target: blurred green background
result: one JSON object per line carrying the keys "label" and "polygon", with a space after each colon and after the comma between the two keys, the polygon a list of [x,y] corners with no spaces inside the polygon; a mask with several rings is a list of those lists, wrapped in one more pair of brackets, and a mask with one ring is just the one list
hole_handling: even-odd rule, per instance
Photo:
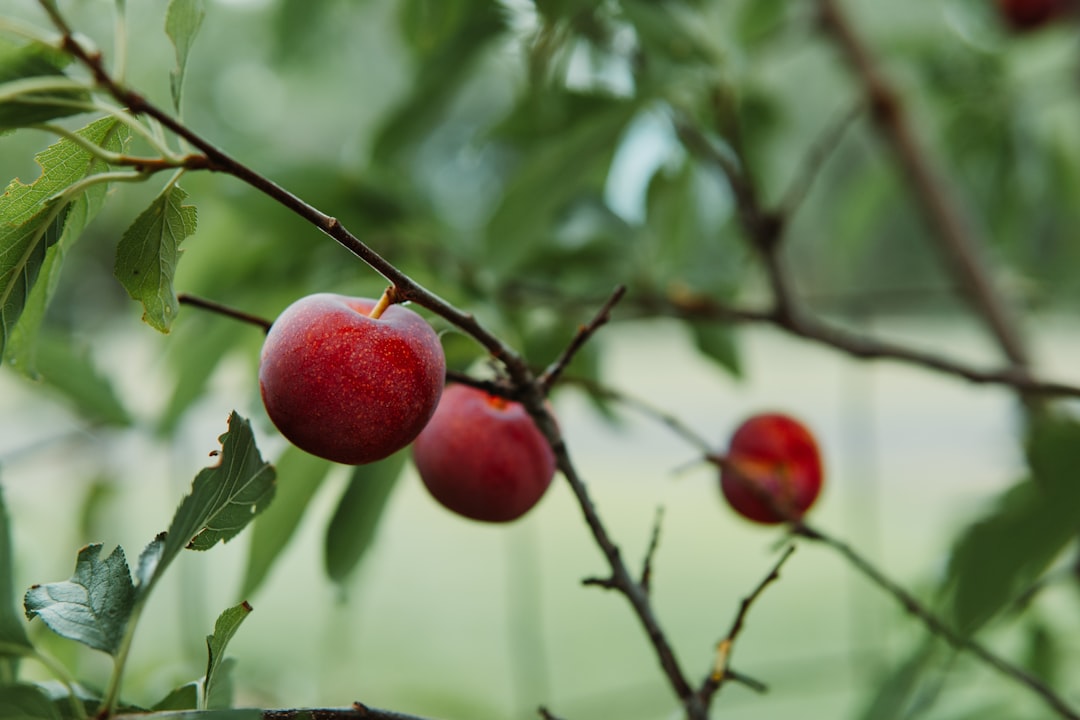
{"label": "blurred green background", "polygon": [[[766,201],[778,202],[805,166],[810,149],[857,103],[861,93],[815,20],[812,4],[770,0],[594,3],[575,0],[215,0],[189,61],[183,120],[214,143],[339,220],[408,274],[482,321],[539,367],[551,362],[617,283],[629,286],[627,299],[570,370],[663,407],[718,444],[751,412],[779,408],[803,418],[819,434],[828,466],[827,487],[813,520],[859,548],[889,574],[930,602],[943,579],[953,538],[1024,472],[1020,409],[1010,393],[891,364],[864,364],[769,329],[678,320],[660,302],[674,289],[750,306],[765,300],[763,276],[742,238],[727,184],[683,149],[671,125],[676,115],[709,127],[738,119],[743,153]],[[334,468],[309,502],[297,535],[250,600],[256,610],[233,642],[240,706],[343,706],[355,701],[444,719],[534,717],[540,704],[563,718],[674,718],[678,707],[624,599],[579,583],[606,570],[567,488],[559,480],[536,511],[510,527],[487,527],[453,517],[432,502],[407,464],[361,566],[339,585],[323,572],[323,536],[348,477]],[[71,251],[40,342],[37,381],[6,368],[0,376],[0,466],[13,519],[18,587],[68,577],[77,547],[96,540],[135,552],[164,527],[234,408],[253,420],[264,456],[275,461],[286,449],[262,411],[255,378],[260,331],[185,307],[167,337],[150,330],[111,273],[116,241],[161,185],[116,188],[101,215]],[[909,3],[851,0],[843,5],[900,90],[925,146],[987,245],[995,282],[1022,317],[1040,372],[1080,383],[1076,368],[1080,206],[1080,62],[1074,25],[1013,37],[980,0]],[[899,718],[1041,718],[1039,702],[982,666],[938,648],[901,701],[887,694],[926,641],[923,628],[826,548],[804,545],[753,609],[732,665],[771,686],[764,697],[730,684],[715,702],[714,717]],[[660,424],[570,386],[553,398],[561,424],[605,521],[631,564],[644,555],[657,507],[665,513],[653,584],[657,612],[691,678],[703,678],[742,598],[769,570],[783,535],[745,523],[726,508],[695,450]],[[785,250],[807,308],[845,325],[992,368],[999,353],[968,312],[886,150],[864,114],[842,135],[794,218]],[[271,319],[296,297],[320,290],[377,296],[386,282],[317,231],[230,177],[191,173],[180,182],[199,211],[199,231],[185,242],[176,287]],[[147,704],[203,672],[213,618],[240,599],[251,531],[226,547],[182,557],[146,611],[125,688],[130,701]],[[985,641],[1078,699],[1076,583],[1054,583],[1021,615],[989,628]],[[129,83],[166,107],[173,50],[162,32],[165,2],[129,6]],[[33,155],[53,139],[26,129],[0,138],[0,179],[36,177]],[[61,3],[74,26],[111,53],[113,2]],[[91,681],[106,678],[106,661],[48,636],[37,623],[34,638]],[[443,338],[453,368],[486,371],[479,346],[450,331]],[[34,2],[9,0],[1,12],[45,25]]]}

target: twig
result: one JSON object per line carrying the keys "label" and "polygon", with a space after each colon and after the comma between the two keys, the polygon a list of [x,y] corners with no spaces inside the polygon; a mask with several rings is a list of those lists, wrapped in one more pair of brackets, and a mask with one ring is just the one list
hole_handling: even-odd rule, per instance
{"label": "twig", "polygon": [[775,310],[756,310],[732,306],[717,300],[680,291],[665,299],[655,300],[656,307],[675,316],[686,318],[712,319],[729,322],[773,324],[794,335],[829,347],[861,360],[891,360],[964,379],[972,383],[1005,386],[1013,388],[1025,394],[1039,396],[1080,397],[1080,386],[1061,382],[1041,380],[1016,367],[999,370],[982,369],[929,352],[851,332],[830,324],[804,312],[786,315]]}
{"label": "twig", "polygon": [[705,455],[711,452],[715,449],[710,442],[674,415],[655,406],[641,398],[634,396],[619,389],[604,385],[590,379],[573,376],[563,377],[563,383],[580,386],[600,398],[617,402],[668,427],[674,434],[695,447]]}
{"label": "twig", "polygon": [[735,641],[742,631],[746,617],[751,607],[769,585],[779,579],[781,568],[795,551],[795,545],[789,545],[768,573],[751,592],[741,601],[739,609],[727,634],[717,645],[717,655],[713,670],[704,681],[698,693],[707,707],[724,682],[733,679],[729,664]]}
{"label": "twig", "polygon": [[676,119],[673,126],[682,144],[693,154],[704,159],[721,171],[731,188],[740,220],[749,239],[759,252],[769,253],[777,246],[784,230],[783,216],[766,210],[763,206],[756,190],[749,178],[745,165],[730,157],[729,153],[718,147],[699,129],[688,122]]}
{"label": "twig", "polygon": [[833,154],[847,132],[857,119],[862,116],[866,108],[864,101],[860,101],[844,112],[833,124],[828,127],[819,139],[810,149],[803,161],[801,168],[785,192],[779,204],[780,212],[784,217],[791,218],[801,205],[828,158]]}
{"label": "twig", "polygon": [[908,613],[917,618],[930,632],[944,640],[952,647],[969,653],[1004,676],[1027,687],[1060,717],[1070,720],[1080,720],[1080,714],[1066,703],[1055,691],[1035,676],[992,652],[972,638],[960,634],[925,606],[912,594],[892,580],[847,544],[803,523],[796,523],[792,528],[794,535],[824,544],[838,552],[854,567],[872,582],[894,597]]}
{"label": "twig", "polygon": [[[780,570],[796,550],[794,545],[789,545],[767,575],[762,579],[752,592],[741,601],[739,610],[725,639],[729,642],[733,642],[742,631],[747,613],[753,604],[768,586],[780,578]],[[720,667],[715,674],[723,674],[724,668]]]}
{"label": "twig", "polygon": [[589,323],[579,327],[578,331],[561,354],[538,378],[538,382],[547,394],[579,351],[598,329],[609,321],[611,311],[626,293],[626,286],[619,285]]}
{"label": "twig", "polygon": [[743,685],[751,690],[760,694],[764,694],[769,692],[769,686],[765,683],[755,678],[746,675],[729,667],[726,672],[725,677],[727,681]]}
{"label": "twig", "polygon": [[654,557],[659,545],[661,528],[664,512],[663,506],[657,508],[657,509],[650,541],[644,558],[641,576],[639,584],[647,595],[651,591],[651,586],[653,563]]}
{"label": "twig", "polygon": [[[616,590],[625,596],[638,618],[674,691],[682,703],[688,717],[692,720],[706,720],[708,711],[701,703],[682,670],[667,638],[656,619],[647,593],[631,576],[618,548],[611,539],[601,521],[584,483],[570,460],[565,444],[558,435],[557,428],[551,427],[555,440],[553,444],[558,466],[568,481],[597,544],[605,556],[612,571],[610,578],[586,583],[601,585],[606,588]],[[546,434],[550,431],[542,427]]]}
{"label": "twig", "polygon": [[479,379],[460,371],[448,369],[446,373],[447,381],[462,384],[482,390],[492,395],[510,400],[517,400],[520,394],[512,387],[504,381]]}
{"label": "twig", "polygon": [[181,293],[176,296],[179,303],[205,310],[249,324],[262,328],[264,332],[269,332],[273,322],[262,317],[245,312],[217,302],[186,293]]}
{"label": "twig", "polygon": [[551,713],[546,707],[540,706],[538,709],[538,715],[544,720],[562,720],[561,718]]}
{"label": "twig", "polygon": [[972,306],[983,319],[1018,375],[1025,375],[1029,359],[1016,319],[993,285],[981,254],[981,244],[948,188],[931,166],[927,154],[918,141],[899,95],[881,71],[873,54],[859,36],[837,0],[819,0],[819,11],[822,26],[843,53],[861,85],[877,128],[891,148],[909,185],[932,228],[948,264]]}

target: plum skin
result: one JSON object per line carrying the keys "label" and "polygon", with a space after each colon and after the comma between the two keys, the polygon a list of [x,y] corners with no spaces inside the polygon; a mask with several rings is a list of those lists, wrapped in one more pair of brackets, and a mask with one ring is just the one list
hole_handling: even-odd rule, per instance
{"label": "plum skin", "polygon": [[445,381],[445,357],[437,334],[422,317],[402,305],[389,305],[377,320],[368,316],[377,301],[327,293],[305,296],[287,307],[273,323],[263,345],[259,369],[260,392],[269,417],[285,438],[304,451],[339,463],[357,465],[377,461],[408,445],[424,427],[437,407]]}
{"label": "plum skin", "polygon": [[998,0],[999,11],[1009,25],[1018,32],[1032,31],[1059,19],[1070,10],[1070,0]]}
{"label": "plum skin", "polygon": [[502,524],[518,519],[538,503],[550,485],[555,472],[556,460],[550,445],[521,404],[493,396],[482,390],[465,385],[455,384],[447,387],[432,419],[416,439],[412,447],[414,463],[424,484],[432,496],[447,509],[469,519]]}
{"label": "plum skin", "polygon": [[771,524],[799,520],[815,501],[820,493],[823,481],[823,468],[819,449],[811,432],[798,420],[782,413],[762,413],[751,417],[742,423],[732,436],[725,462],[721,465],[720,484],[723,495],[734,510],[744,517],[758,523]]}

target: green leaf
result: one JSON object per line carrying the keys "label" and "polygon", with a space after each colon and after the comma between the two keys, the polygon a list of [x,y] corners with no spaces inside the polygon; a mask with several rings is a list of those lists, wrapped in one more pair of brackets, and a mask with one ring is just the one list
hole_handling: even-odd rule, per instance
{"label": "green leaf", "polygon": [[[31,650],[32,646],[27,636],[23,619],[17,611],[14,576],[13,557],[9,515],[3,496],[3,487],[0,485],[0,644]],[[17,661],[14,657],[0,662],[0,678],[14,678]],[[6,654],[0,650],[0,656]]]}
{"label": "green leaf", "polygon": [[385,121],[374,143],[372,154],[377,162],[385,163],[404,150],[418,147],[420,139],[429,136],[434,128],[444,122],[461,87],[474,77],[474,60],[505,27],[506,15],[496,3],[467,0],[409,0],[400,4],[402,26],[406,40],[422,61],[410,94]]}
{"label": "green leaf", "polygon": [[736,378],[741,377],[742,373],[741,363],[734,333],[732,329],[717,322],[703,322],[688,322],[694,343],[698,350],[709,359]]}
{"label": "green leaf", "polygon": [[22,684],[0,686],[0,720],[61,720],[60,714],[48,696],[35,686]]}
{"label": "green leaf", "polygon": [[407,453],[400,451],[379,462],[355,467],[347,487],[328,526],[325,542],[325,563],[328,576],[337,583],[343,583],[360,563],[374,538],[381,518],[395,484],[403,469]]}
{"label": "green leaf", "polygon": [[68,340],[49,334],[39,337],[35,364],[46,385],[57,391],[72,403],[77,411],[90,422],[125,427],[131,424],[132,418],[121,402],[109,380],[99,372],[93,363],[86,349],[77,347]]}
{"label": "green leaf", "polygon": [[1036,617],[1027,623],[1024,654],[1024,665],[1033,674],[1052,687],[1058,687],[1062,678],[1063,661],[1067,656],[1059,634],[1051,624]]}
{"label": "green leaf", "polygon": [[715,175],[709,173],[696,163],[688,161],[675,168],[664,167],[658,170],[650,180],[646,199],[646,213],[648,252],[643,259],[643,270],[657,287],[668,287],[675,283],[690,290],[722,297],[731,294],[746,281],[747,251],[734,234],[723,230],[732,216],[732,206],[728,202],[716,200],[727,197],[729,191],[717,182]]}
{"label": "green leaf", "polygon": [[235,684],[233,679],[236,665],[236,659],[229,657],[222,661],[216,672],[216,680],[205,697],[206,710],[223,710],[232,708]]}
{"label": "green leaf", "polygon": [[136,567],[135,576],[136,586],[141,593],[145,593],[158,575],[165,549],[167,533],[160,533],[154,540],[149,543],[140,554]]}
{"label": "green leaf", "polygon": [[[226,647],[244,620],[252,612],[252,608],[246,601],[224,611],[217,619],[213,634],[207,637],[208,659],[207,671],[203,683],[207,708],[231,707],[231,685],[228,666],[223,667]],[[228,690],[225,692],[218,688],[219,683]]]}
{"label": "green leaf", "polygon": [[226,542],[240,532],[271,501],[275,487],[275,471],[259,454],[249,422],[234,412],[230,415],[228,432],[219,438],[222,444],[219,465],[202,469],[194,479],[191,493],[184,498],[171,523],[153,577],[157,577],[182,549],[207,550],[218,542]]}
{"label": "green leaf", "polygon": [[[203,711],[177,712],[161,716],[158,720],[264,720],[264,710],[255,708],[246,708],[238,709],[230,708],[228,709],[215,709]],[[229,671],[233,664],[230,658],[225,664],[223,671]]]}
{"label": "green leaf", "polygon": [[1076,468],[1080,466],[1080,425],[1070,419],[1040,418],[1034,421],[1029,435],[1028,456],[1031,477],[1007,490],[999,500],[994,511],[976,522],[961,535],[953,549],[949,567],[950,588],[948,610],[959,632],[970,635],[978,630],[1010,604],[1040,576],[1080,530],[1080,483],[1076,483]]}
{"label": "green leaf", "polygon": [[183,84],[189,52],[205,16],[204,0],[170,0],[166,16],[165,31],[175,48],[176,66],[170,73],[170,86],[175,110],[180,113]]}
{"label": "green leaf", "polygon": [[169,437],[174,433],[185,411],[204,394],[207,382],[227,352],[236,345],[238,338],[235,325],[229,322],[205,323],[182,322],[175,327],[175,342],[171,344],[169,359],[176,379],[168,404],[161,416],[157,430],[161,437]]}
{"label": "green leaf", "polygon": [[869,700],[858,717],[862,720],[901,720],[910,716],[909,712],[921,699],[923,679],[934,670],[941,645],[935,637],[928,637],[912,654],[887,673],[884,677],[871,684],[872,690]]}
{"label": "green leaf", "polygon": [[[538,245],[537,239],[548,236],[560,213],[587,190],[602,188],[619,137],[638,108],[634,103],[565,94],[548,94],[531,97],[517,111],[503,132],[530,135],[530,147],[507,183],[504,195],[490,218],[486,232],[486,245],[489,255],[488,262],[505,270],[520,265],[527,252]],[[544,115],[554,115],[548,128]]]}
{"label": "green leaf", "polygon": [[623,0],[622,9],[633,24],[639,39],[652,63],[670,63],[676,65],[697,65],[716,68],[723,60],[719,52],[712,47],[709,37],[704,31],[705,23],[700,15],[690,11],[686,5],[681,3],[659,3],[642,0]]}
{"label": "green leaf", "polygon": [[[38,43],[16,45],[0,37],[0,130],[23,127],[45,122],[56,118],[84,112],[81,108],[73,107],[65,103],[86,101],[90,98],[86,89],[59,87],[51,89],[46,87],[49,80],[68,80],[62,71],[68,60],[67,56],[54,49]],[[19,101],[20,96],[33,102]],[[47,101],[58,100],[55,104]]]}
{"label": "green leaf", "polygon": [[290,445],[276,463],[277,483],[275,502],[255,520],[249,547],[248,559],[240,597],[249,598],[263,582],[275,561],[287,545],[296,530],[311,499],[321,485],[332,465],[327,461],[300,450]]}
{"label": "green leaf", "polygon": [[198,682],[190,682],[173,690],[160,701],[151,708],[157,712],[184,710],[195,710],[198,706],[198,696],[200,685]]}
{"label": "green leaf", "polygon": [[[47,257],[47,252],[61,237],[73,206],[70,201],[79,199],[64,196],[63,191],[90,174],[99,172],[102,168],[99,159],[72,141],[61,139],[34,157],[43,172],[33,183],[26,185],[16,179],[9,184],[0,199],[0,355],[5,355],[7,342],[28,301]],[[116,132],[116,120],[109,118],[92,123],[78,133],[92,142],[107,145]],[[39,315],[44,312],[44,298],[35,306]],[[87,195],[86,200],[88,210],[92,199],[95,195]]]}
{"label": "green leaf", "polygon": [[136,599],[136,593],[122,548],[118,547],[104,560],[100,559],[102,544],[93,544],[83,548],[78,555],[75,572],[69,580],[50,584],[33,586],[26,594],[24,601],[27,618],[38,617],[57,634],[115,656],[124,636]]}
{"label": "green leaf", "polygon": [[[17,370],[30,377],[36,377],[37,336],[49,304],[58,286],[65,256],[103,206],[109,189],[109,183],[97,183],[88,187],[73,198],[58,242],[48,248],[39,273],[42,282],[35,282],[26,299],[23,310],[10,334],[5,357]],[[122,152],[131,130],[123,123],[110,116],[95,121],[77,133],[107,151]],[[85,175],[89,176],[108,170],[109,166],[98,158],[89,155],[89,167]]]}
{"label": "green leaf", "polygon": [[173,280],[181,251],[178,247],[184,239],[194,233],[197,225],[197,213],[194,206],[182,204],[187,195],[180,187],[173,185],[168,188],[133,222],[121,239],[116,252],[115,274],[132,298],[142,303],[145,311],[142,319],[164,334],[169,331],[179,307],[173,286]]}
{"label": "green leaf", "polygon": [[744,3],[738,14],[737,27],[739,38],[744,46],[752,48],[762,45],[784,28],[787,15],[791,8],[790,3],[786,0],[755,0],[754,2]]}

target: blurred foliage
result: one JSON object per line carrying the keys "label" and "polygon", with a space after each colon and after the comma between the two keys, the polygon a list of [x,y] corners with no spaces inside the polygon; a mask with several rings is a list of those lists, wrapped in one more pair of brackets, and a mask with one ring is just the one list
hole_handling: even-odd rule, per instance
{"label": "blurred foliage", "polygon": [[[760,301],[762,278],[742,238],[727,183],[680,144],[673,125],[690,121],[747,170],[768,203],[780,202],[830,128],[856,104],[859,93],[835,50],[817,31],[812,4],[770,0],[502,0],[269,0],[246,2],[171,2],[166,45],[161,3],[130,3],[128,82],[159,104],[179,103],[186,123],[258,171],[335,218],[416,280],[475,315],[540,368],[550,363],[617,284],[631,288],[615,320],[664,315],[662,299],[676,290],[722,301]],[[24,130],[0,136],[0,181],[20,177],[4,197],[31,221],[0,236],[21,252],[0,256],[5,364],[67,400],[89,426],[151,428],[168,438],[209,392],[214,375],[233,359],[250,381],[237,406],[257,406],[258,331],[175,304],[174,288],[270,318],[299,296],[321,290],[376,297],[386,282],[314,229],[232,178],[196,173],[128,188],[92,188],[61,206],[50,199],[59,187],[35,183],[38,161],[85,175],[104,169],[70,142]],[[861,0],[845,3],[899,87],[934,161],[986,240],[995,275],[1012,303],[1023,309],[1066,309],[1080,300],[1080,202],[1080,66],[1075,32],[1063,27],[1021,37],[1008,35],[980,0],[885,4]],[[801,292],[813,309],[831,314],[960,313],[961,304],[919,213],[867,118],[861,116],[814,171],[818,178],[792,220],[787,254]],[[959,535],[940,603],[963,633],[1014,620],[1008,609],[1047,574],[1076,533],[1076,424],[1061,420],[1034,422],[1029,439],[1029,475]],[[397,457],[355,472],[327,524],[325,565],[330,578],[342,583],[363,559],[405,460]],[[255,524],[242,594],[257,592],[331,469],[288,449],[279,459],[279,498]],[[128,408],[117,388],[138,367],[109,361],[92,339],[138,322],[124,286],[147,307],[147,322],[171,336],[159,346],[162,401]],[[928,716],[938,694],[926,678],[947,669],[939,647],[919,645],[868,697],[863,718]],[[146,150],[146,141],[62,104],[0,102],[0,129],[53,119],[112,150]],[[737,332],[719,323],[685,322],[687,341],[721,371],[737,377],[744,371]],[[0,36],[0,79],[63,76],[64,58]],[[109,2],[60,3],[73,24],[104,49],[112,43]],[[1051,626],[1033,620],[1024,635],[1030,664],[1041,676],[1054,677],[1060,652]],[[453,369],[481,369],[486,359],[480,347],[435,318]],[[602,382],[606,347],[601,333],[577,358],[569,374]],[[54,708],[39,692],[20,687],[4,700],[39,718]],[[45,26],[34,1],[12,0],[0,13]],[[0,531],[0,603],[7,604],[6,539]],[[21,644],[7,610],[0,606],[0,637]],[[191,685],[178,688],[167,707],[190,707]]]}

